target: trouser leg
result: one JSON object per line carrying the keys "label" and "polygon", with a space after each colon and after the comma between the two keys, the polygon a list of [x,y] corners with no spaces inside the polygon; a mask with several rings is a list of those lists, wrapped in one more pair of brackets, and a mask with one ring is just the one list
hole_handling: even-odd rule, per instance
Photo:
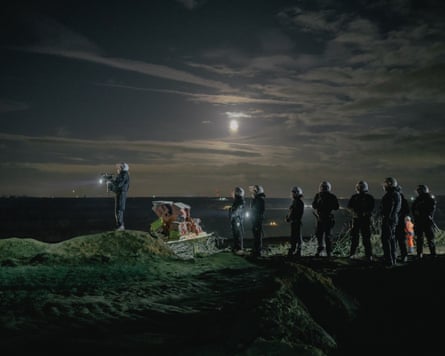
{"label": "trouser leg", "polygon": [[126,201],[126,197],[127,193],[125,192],[118,192],[120,193],[116,193],[115,202],[115,215],[116,223],[117,227],[124,226],[124,216]]}
{"label": "trouser leg", "polygon": [[370,223],[370,220],[371,219],[367,218],[362,222],[361,229],[362,239],[365,252],[365,255],[368,259],[372,257],[371,235]]}
{"label": "trouser leg", "polygon": [[326,229],[325,234],[326,252],[328,257],[330,257],[332,252],[332,247],[331,232],[331,228],[329,227],[327,228]]}
{"label": "trouser leg", "polygon": [[421,257],[423,254],[423,246],[424,242],[423,237],[424,231],[422,226],[419,226],[419,224],[416,224],[415,226],[415,230],[416,248],[417,256]]}
{"label": "trouser leg", "polygon": [[289,254],[293,254],[296,253],[299,257],[301,254],[302,241],[301,230],[301,224],[299,223],[291,223],[291,234]]}
{"label": "trouser leg", "polygon": [[393,266],[396,262],[396,240],[394,235],[391,235],[390,240],[390,253],[391,263]]}
{"label": "trouser leg", "polygon": [[397,243],[399,247],[400,253],[400,257],[401,255],[402,259],[406,257],[408,254],[407,246],[406,241],[405,233],[404,229],[404,225],[398,225],[395,232]]}
{"label": "trouser leg", "polygon": [[323,239],[323,233],[324,235],[323,227],[320,221],[319,223],[318,221],[316,230],[317,248],[317,255],[318,255],[322,252],[324,248]]}
{"label": "trouser leg", "polygon": [[232,232],[233,240],[233,246],[234,250],[239,250],[243,248],[242,227],[239,221],[235,220],[232,220],[231,223]]}
{"label": "trouser leg", "polygon": [[395,253],[394,249],[395,245],[394,236],[392,236],[392,230],[390,225],[386,224],[382,224],[382,228],[381,239],[382,247],[384,254],[384,258],[385,264],[389,265],[393,265],[395,262]]}
{"label": "trouser leg", "polygon": [[359,244],[359,229],[358,220],[356,220],[354,219],[352,224],[351,233],[351,242],[349,255],[351,256],[355,255],[357,249]]}
{"label": "trouser leg", "polygon": [[262,246],[262,229],[261,225],[257,225],[253,227],[254,244],[253,253],[258,256],[261,254]]}
{"label": "trouser leg", "polygon": [[436,248],[434,238],[435,238],[433,229],[431,228],[433,227],[429,227],[426,231],[426,235],[427,241],[431,255],[434,256],[436,255]]}
{"label": "trouser leg", "polygon": [[367,258],[372,257],[372,251],[371,238],[370,234],[368,235],[363,235],[363,242],[365,253],[365,255]]}

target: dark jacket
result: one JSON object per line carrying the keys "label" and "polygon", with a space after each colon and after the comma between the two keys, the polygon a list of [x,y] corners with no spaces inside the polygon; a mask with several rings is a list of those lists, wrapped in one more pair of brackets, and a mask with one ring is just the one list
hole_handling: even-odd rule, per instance
{"label": "dark jacket", "polygon": [[382,223],[388,224],[393,226],[397,225],[401,208],[401,201],[402,201],[400,193],[394,189],[389,189],[382,198],[380,207],[380,211],[382,216]]}
{"label": "dark jacket", "polygon": [[120,172],[112,182],[111,186],[111,190],[116,193],[127,192],[129,189],[130,181],[130,177],[128,173],[128,171],[120,171]]}
{"label": "dark jacket", "polygon": [[347,209],[352,210],[353,218],[359,219],[365,217],[370,217],[372,214],[375,207],[375,200],[373,196],[367,192],[361,192],[352,195],[348,203]]}
{"label": "dark jacket", "polygon": [[420,224],[433,221],[433,219],[436,207],[436,200],[428,193],[422,193],[415,199],[412,205],[412,209],[414,221],[414,223]]}
{"label": "dark jacket", "polygon": [[339,210],[339,203],[337,197],[332,193],[328,191],[323,191],[325,192],[320,192],[316,194],[312,203],[312,208],[316,211],[317,217],[319,221],[328,221],[332,219],[332,210]]}
{"label": "dark jacket", "polygon": [[404,226],[405,222],[405,220],[404,222],[405,217],[409,215],[410,211],[409,204],[403,193],[400,193],[401,199],[401,208],[399,214],[399,223],[403,223]]}
{"label": "dark jacket", "polygon": [[230,209],[229,210],[229,218],[232,220],[240,220],[242,221],[244,217],[244,212],[245,202],[244,198],[243,198],[239,196],[235,196],[233,203]]}
{"label": "dark jacket", "polygon": [[304,202],[299,198],[295,198],[297,199],[293,199],[292,203],[289,208],[288,214],[286,216],[286,221],[292,223],[299,223],[301,224],[302,217],[304,212]]}
{"label": "dark jacket", "polygon": [[251,202],[251,206],[252,222],[253,225],[260,224],[264,220],[265,204],[265,196],[264,192],[259,194],[255,195]]}

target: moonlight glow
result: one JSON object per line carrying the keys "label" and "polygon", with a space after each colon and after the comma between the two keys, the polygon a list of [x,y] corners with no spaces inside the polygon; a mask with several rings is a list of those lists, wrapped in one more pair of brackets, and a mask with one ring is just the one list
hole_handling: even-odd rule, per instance
{"label": "moonlight glow", "polygon": [[239,126],[239,124],[237,120],[231,120],[229,125],[230,131],[236,133],[234,132],[238,132]]}

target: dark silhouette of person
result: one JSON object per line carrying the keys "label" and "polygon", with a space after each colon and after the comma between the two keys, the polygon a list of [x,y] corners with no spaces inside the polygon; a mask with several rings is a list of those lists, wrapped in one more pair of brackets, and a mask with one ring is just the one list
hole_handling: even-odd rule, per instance
{"label": "dark silhouette of person", "polygon": [[408,250],[407,245],[405,228],[406,224],[405,223],[405,219],[409,214],[410,210],[408,201],[407,200],[402,192],[402,188],[399,184],[397,188],[401,198],[401,207],[398,219],[398,223],[396,227],[395,236],[397,243],[399,247],[400,255],[400,262],[408,262]]}
{"label": "dark silhouette of person", "polygon": [[431,256],[436,256],[435,238],[434,231],[436,225],[435,224],[433,219],[437,204],[435,199],[430,193],[428,186],[424,185],[417,185],[416,191],[418,195],[411,206],[414,223],[414,228],[416,243],[417,258],[423,258],[423,250],[424,236],[426,237]]}
{"label": "dark silhouette of person", "polygon": [[245,193],[242,187],[235,187],[232,193],[233,201],[232,205],[229,210],[229,217],[230,221],[233,240],[233,252],[238,253],[236,254],[242,253],[243,249],[244,233],[244,219],[245,201],[244,197]]}
{"label": "dark silhouette of person", "polygon": [[116,163],[117,176],[111,180],[110,185],[110,190],[115,193],[115,210],[116,230],[121,231],[125,230],[124,219],[124,214],[126,206],[126,199],[130,184],[129,168],[128,164],[124,162]]}
{"label": "dark silhouette of person", "polygon": [[328,257],[331,257],[332,250],[331,231],[335,223],[334,215],[332,213],[333,210],[339,210],[339,203],[337,198],[331,191],[331,184],[325,180],[319,184],[319,192],[314,197],[312,204],[312,208],[314,209],[314,213],[317,219],[316,231],[315,233],[317,240],[318,247],[315,256],[318,257],[324,249],[324,243],[326,246],[326,253]]}
{"label": "dark silhouette of person", "polygon": [[396,264],[396,244],[395,233],[401,208],[401,196],[397,189],[398,183],[396,179],[392,177],[389,177],[384,180],[383,186],[385,193],[381,200],[380,210],[382,218],[381,229],[381,241],[384,254],[384,263],[388,266],[392,266]]}
{"label": "dark silhouette of person", "polygon": [[290,248],[288,251],[288,256],[292,256],[301,257],[302,241],[302,235],[301,231],[302,223],[302,219],[304,212],[303,192],[301,188],[295,185],[291,190],[292,197],[292,201],[285,219],[290,225]]}
{"label": "dark silhouette of person", "polygon": [[260,257],[263,247],[263,225],[265,209],[265,195],[263,187],[259,185],[254,185],[249,187],[252,194],[251,209],[252,228],[253,238],[253,244],[252,257]]}
{"label": "dark silhouette of person", "polygon": [[363,244],[367,260],[372,261],[371,230],[371,219],[375,206],[375,199],[368,191],[368,182],[361,180],[355,185],[356,193],[352,195],[348,202],[347,208],[352,212],[352,224],[350,233],[351,237],[350,253],[349,254],[350,258],[355,258],[356,251],[358,247],[361,234]]}

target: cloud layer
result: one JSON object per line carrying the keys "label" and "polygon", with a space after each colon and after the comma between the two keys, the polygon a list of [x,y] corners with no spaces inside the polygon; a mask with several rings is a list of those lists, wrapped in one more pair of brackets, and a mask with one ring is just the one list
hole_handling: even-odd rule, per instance
{"label": "cloud layer", "polygon": [[[101,194],[92,177],[121,160],[129,161],[134,178],[133,195],[212,195],[216,190],[229,194],[234,185],[262,184],[268,194],[286,197],[291,186],[300,184],[308,195],[314,194],[321,180],[329,179],[340,196],[352,195],[356,181],[366,179],[378,197],[381,182],[387,176],[396,176],[410,193],[418,183],[428,184],[436,194],[445,194],[442,184],[445,174],[443,159],[445,148],[443,114],[445,107],[445,26],[442,20],[445,10],[439,1],[357,2],[303,1],[256,4],[256,12],[252,13],[253,2],[247,1],[230,8],[221,2],[168,1],[152,7],[128,4],[128,20],[116,12],[108,13],[119,28],[114,37],[96,29],[104,26],[102,18],[95,18],[94,6],[90,18],[68,17],[60,9],[32,11],[25,16],[19,13],[11,21],[11,35],[2,40],[1,48],[3,69],[0,73],[5,89],[0,92],[1,162],[7,181],[0,194],[70,195],[73,190],[89,196]],[[233,118],[239,121],[239,133],[230,133],[228,124]],[[8,61],[15,65],[6,70]]]}

